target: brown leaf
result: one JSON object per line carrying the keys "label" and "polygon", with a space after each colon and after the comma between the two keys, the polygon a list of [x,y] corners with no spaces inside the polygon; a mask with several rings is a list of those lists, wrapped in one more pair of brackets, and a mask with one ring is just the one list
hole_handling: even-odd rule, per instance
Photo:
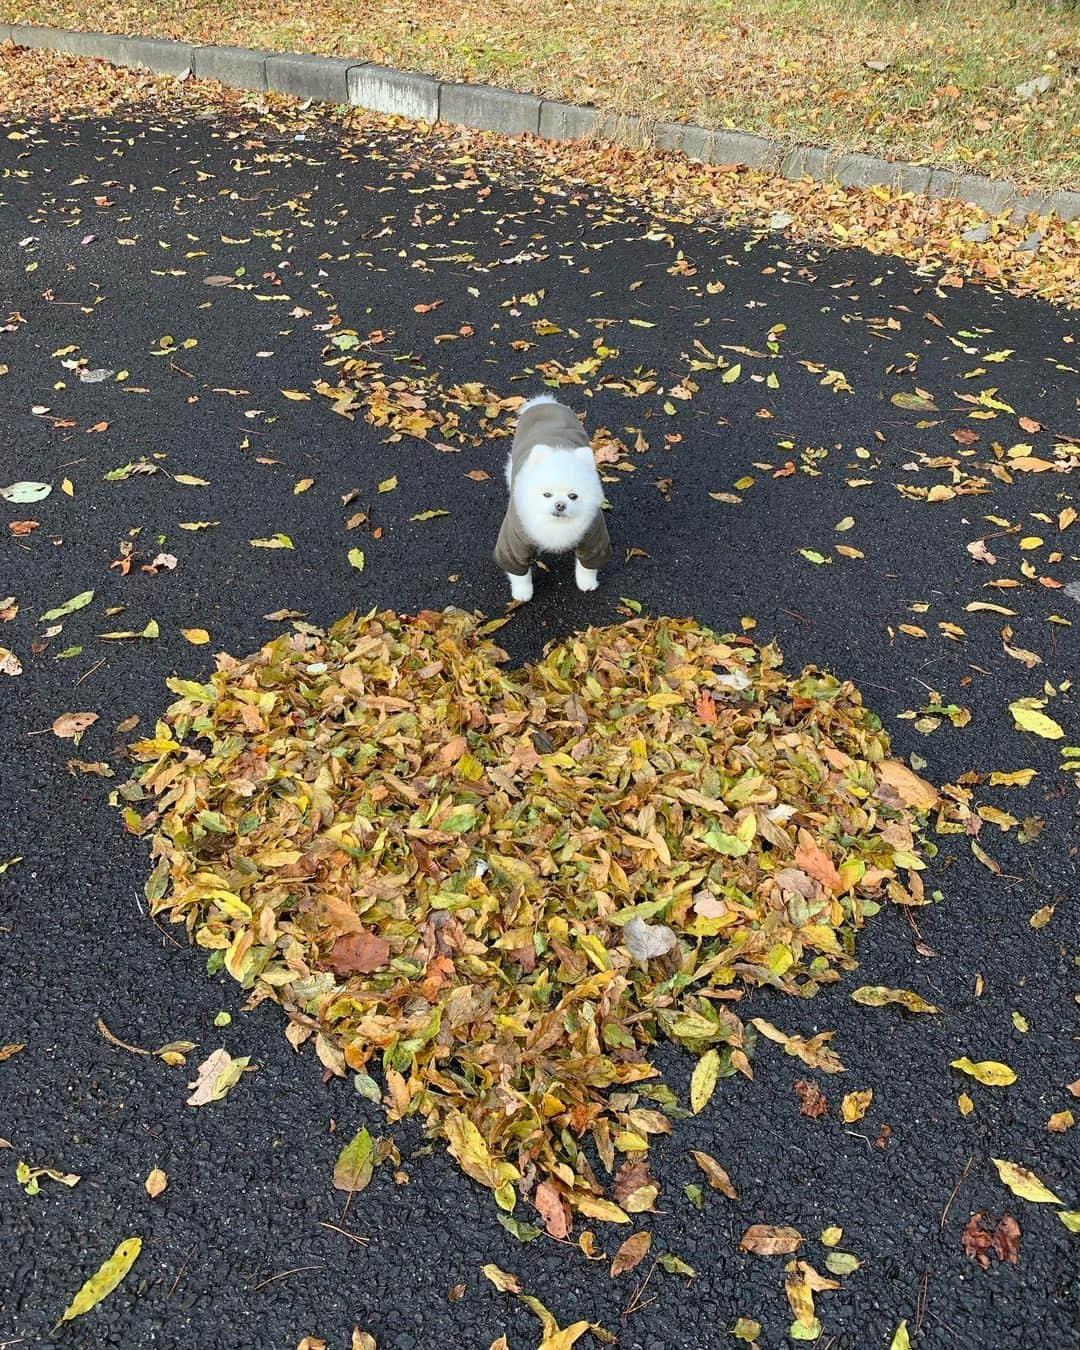
{"label": "brown leaf", "polygon": [[335,941],[326,960],[326,964],[336,974],[343,977],[353,974],[373,972],[386,964],[390,954],[390,946],[386,939],[368,930],[343,935]]}
{"label": "brown leaf", "polygon": [[1034,434],[1042,430],[1042,424],[1036,420],[1027,416],[1021,416],[1018,420],[1021,429],[1030,434]]}
{"label": "brown leaf", "polygon": [[653,1184],[647,1159],[640,1159],[636,1161],[624,1163],[616,1173],[613,1192],[616,1202],[621,1205],[628,1197],[644,1187]]}
{"label": "brown leaf", "polygon": [[905,804],[920,811],[932,809],[938,805],[940,798],[936,788],[909,768],[899,760],[891,759],[880,762],[876,767],[879,779],[888,785]]}
{"label": "brown leaf", "polygon": [[615,1278],[622,1274],[635,1268],[646,1256],[651,1246],[652,1234],[643,1230],[633,1234],[623,1242],[616,1252],[610,1270],[611,1278]]}
{"label": "brown leaf", "polygon": [[799,844],[795,854],[796,865],[834,892],[838,893],[843,889],[838,870],[832,861],[816,842],[807,830],[801,829],[799,833]]}
{"label": "brown leaf", "polygon": [[726,1170],[713,1158],[709,1154],[696,1150],[692,1150],[692,1156],[706,1176],[711,1187],[720,1192],[732,1200],[737,1200],[738,1196]]}
{"label": "brown leaf", "polygon": [[[991,1265],[991,1252],[1000,1260],[1018,1264],[1020,1229],[1016,1220],[1008,1213],[995,1222],[992,1216],[982,1211],[972,1214],[961,1236],[961,1242],[964,1252],[975,1259],[985,1271]],[[984,1219],[994,1225],[991,1229],[983,1224]]]}
{"label": "brown leaf", "polygon": [[761,1256],[786,1255],[796,1252],[802,1241],[802,1235],[795,1229],[791,1227],[762,1224],[754,1224],[747,1228],[739,1243],[740,1250],[748,1251]]}
{"label": "brown leaf", "polygon": [[794,1089],[800,1103],[799,1109],[801,1114],[810,1118],[818,1118],[828,1111],[828,1103],[815,1080],[802,1079],[795,1082]]}
{"label": "brown leaf", "polygon": [[91,712],[74,712],[63,714],[57,717],[52,724],[52,729],[55,735],[60,738],[72,738],[83,733],[90,726],[98,720],[99,714]]}
{"label": "brown leaf", "polygon": [[568,1207],[552,1183],[545,1180],[537,1186],[533,1196],[533,1202],[543,1219],[547,1233],[557,1240],[565,1239],[570,1231],[570,1219]]}

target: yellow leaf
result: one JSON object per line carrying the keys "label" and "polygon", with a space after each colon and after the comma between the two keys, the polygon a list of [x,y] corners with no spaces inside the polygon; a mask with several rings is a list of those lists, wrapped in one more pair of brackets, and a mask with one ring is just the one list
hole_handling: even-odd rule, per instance
{"label": "yellow leaf", "polygon": [[379,494],[391,492],[398,487],[398,479],[395,475],[379,483],[377,490]]}
{"label": "yellow leaf", "polygon": [[298,495],[308,490],[314,483],[314,479],[309,477],[299,480],[295,485],[293,491],[293,495]]}
{"label": "yellow leaf", "polygon": [[1080,1233],[1080,1211],[1058,1211],[1058,1217],[1070,1232],[1076,1233]]}
{"label": "yellow leaf", "polygon": [[598,1197],[589,1195],[583,1195],[574,1198],[575,1207],[586,1217],[608,1222],[627,1223],[631,1221],[628,1214],[616,1204]]}
{"label": "yellow leaf", "polygon": [[745,475],[736,480],[733,485],[736,490],[743,491],[751,487],[755,481],[753,476]]}
{"label": "yellow leaf", "polygon": [[821,1231],[820,1237],[821,1243],[828,1248],[835,1248],[843,1236],[843,1228],[836,1226],[831,1226]]}
{"label": "yellow leaf", "polygon": [[200,628],[187,628],[180,630],[182,634],[188,641],[194,645],[206,645],[210,640],[210,635],[207,630]]}
{"label": "yellow leaf", "polygon": [[282,395],[291,401],[310,401],[311,396],[305,392],[293,390],[281,390]]}
{"label": "yellow leaf", "polygon": [[62,1315],[61,1322],[69,1321],[88,1312],[119,1285],[139,1255],[142,1244],[142,1237],[135,1236],[120,1243],[112,1254],[84,1284]]}
{"label": "yellow leaf", "polygon": [[873,1098],[873,1088],[850,1092],[844,1096],[841,1107],[844,1123],[853,1123],[862,1119],[870,1105]]}
{"label": "yellow leaf", "polygon": [[520,1293],[522,1288],[520,1282],[516,1276],[503,1270],[492,1262],[481,1267],[481,1271],[500,1292]]}
{"label": "yellow leaf", "polygon": [[856,559],[860,559],[865,558],[865,554],[860,550],[851,546],[839,544],[836,547],[836,552],[845,557]]}
{"label": "yellow leaf", "polygon": [[1037,549],[1043,545],[1044,540],[1037,536],[1029,536],[1021,539],[1019,543],[1020,549],[1027,551]]}
{"label": "yellow leaf", "polygon": [[61,488],[64,493],[70,497],[74,498],[74,490],[72,482],[69,478],[64,478],[61,485]]}
{"label": "yellow leaf", "polygon": [[1030,1170],[1012,1162],[996,1158],[992,1158],[1001,1180],[1013,1193],[1023,1198],[1036,1203],[1063,1203]]}
{"label": "yellow leaf", "polygon": [[1033,777],[1037,776],[1037,770],[1029,768],[1010,772],[996,771],[991,773],[989,781],[991,786],[1018,786],[1023,787],[1028,785]]}
{"label": "yellow leaf", "polygon": [[967,1056],[949,1062],[950,1066],[965,1072],[984,1085],[999,1086],[1007,1086],[1017,1081],[1017,1075],[1009,1066],[1003,1063],[992,1061],[973,1062]]}
{"label": "yellow leaf", "polygon": [[834,527],[835,532],[843,532],[851,529],[855,523],[855,518],[849,515],[841,519]]}
{"label": "yellow leaf", "polygon": [[177,483],[188,486],[209,486],[210,484],[208,480],[189,474],[182,473],[173,475],[173,480]]}
{"label": "yellow leaf", "polygon": [[690,1099],[691,1109],[694,1114],[699,1114],[711,1097],[716,1085],[720,1063],[718,1050],[710,1049],[699,1060],[693,1072],[690,1087]]}
{"label": "yellow leaf", "polygon": [[364,551],[355,547],[349,550],[347,557],[351,565],[359,571],[363,571],[365,566],[365,555]]}
{"label": "yellow leaf", "polygon": [[1065,733],[1059,724],[1051,718],[1035,709],[1027,707],[1016,701],[1008,706],[1018,728],[1032,732],[1046,739],[1062,739]]}
{"label": "yellow leaf", "polygon": [[911,1350],[911,1346],[906,1319],[904,1319],[899,1324],[891,1340],[889,1350]]}
{"label": "yellow leaf", "polygon": [[958,1108],[963,1116],[968,1116],[974,1109],[974,1102],[967,1093],[961,1093],[957,1100]]}

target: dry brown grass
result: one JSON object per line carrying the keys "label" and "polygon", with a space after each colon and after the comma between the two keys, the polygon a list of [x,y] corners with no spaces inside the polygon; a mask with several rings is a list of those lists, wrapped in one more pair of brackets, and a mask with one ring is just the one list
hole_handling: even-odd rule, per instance
{"label": "dry brown grass", "polygon": [[[465,0],[459,3],[404,6],[392,0],[325,0],[318,7],[260,0],[240,6],[223,0],[169,0],[149,6],[123,0],[0,0],[0,19],[359,57],[457,79],[487,82],[646,116],[751,130],[790,140],[933,162],[1047,186],[1080,185],[1080,11],[1043,0],[992,0],[985,5],[923,0],[840,4],[825,0],[619,0],[531,0]],[[1043,74],[1051,75],[1053,87],[1038,100],[1024,100],[1014,87]]]}

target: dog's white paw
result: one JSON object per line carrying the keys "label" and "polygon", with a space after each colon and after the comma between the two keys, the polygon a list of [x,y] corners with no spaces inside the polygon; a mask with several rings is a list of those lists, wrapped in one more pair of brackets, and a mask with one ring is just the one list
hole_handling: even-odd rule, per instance
{"label": "dog's white paw", "polygon": [[592,591],[598,589],[598,571],[584,567],[581,562],[575,559],[575,577],[577,588],[584,592]]}
{"label": "dog's white paw", "polygon": [[512,599],[521,602],[527,602],[533,598],[533,585],[531,569],[523,575],[507,574],[510,583]]}

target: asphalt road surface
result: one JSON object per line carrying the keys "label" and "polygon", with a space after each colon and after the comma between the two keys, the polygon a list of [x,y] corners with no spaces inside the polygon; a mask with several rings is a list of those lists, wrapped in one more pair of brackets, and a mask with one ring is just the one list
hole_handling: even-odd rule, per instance
{"label": "asphalt road surface", "polygon": [[[37,504],[0,503],[0,608],[19,606],[0,634],[23,673],[0,676],[0,864],[19,857],[0,874],[0,1043],[22,1044],[0,1071],[0,1345],[294,1349],[306,1335],[343,1348],[357,1326],[386,1348],[537,1344],[540,1322],[480,1273],[489,1261],[511,1272],[565,1324],[595,1319],[629,1349],[726,1347],[739,1316],[760,1320],[762,1346],[789,1345],[783,1261],[737,1250],[749,1223],[791,1224],[805,1236],[800,1255],[824,1272],[821,1230],[836,1225],[862,1266],[816,1299],[824,1347],[887,1347],[901,1318],[921,1347],[1078,1346],[1077,1239],[1056,1213],[1080,1209],[1077,1133],[1047,1131],[1080,1074],[1075,976],[1079,949],[1075,779],[1062,769],[1062,745],[1077,745],[1076,572],[1076,315],[970,287],[943,286],[887,258],[790,247],[781,236],[667,222],[586,189],[518,181],[436,155],[403,130],[355,140],[146,112],[0,129],[0,487],[24,479],[53,485]],[[988,867],[964,835],[942,835],[926,883],[943,898],[912,915],[886,907],[860,937],[859,971],[805,1003],[759,989],[739,1006],[794,1033],[830,1029],[847,1072],[828,1079],[762,1041],[752,1082],[732,1078],[654,1149],[653,1253],[676,1253],[696,1275],[622,1275],[545,1236],[523,1245],[499,1225],[491,1198],[413,1127],[394,1127],[408,1183],[381,1169],[345,1215],[330,1178],[340,1145],[362,1125],[386,1132],[381,1110],[287,1045],[273,1004],[242,1014],[239,989],[145,913],[146,844],[125,834],[107,796],[126,772],[118,723],[138,713],[144,731],[170,699],[163,680],[210,670],[215,650],[242,656],[282,629],[281,608],[323,625],[352,609],[460,606],[501,614],[509,591],[490,558],[503,507],[502,467],[514,400],[547,381],[606,438],[614,559],[596,594],[579,595],[566,562],[554,562],[499,637],[516,662],[536,657],[547,639],[620,617],[634,606],[779,640],[789,669],[810,661],[855,681],[907,756],[937,785],[969,778]],[[127,1279],[92,1312],[51,1333],[75,1290],[126,1236],[145,1245]],[[222,1103],[185,1106],[190,1070],[218,1044],[258,1065]],[[1018,1220],[1019,1259],[982,1268],[962,1249],[962,1230],[977,1211]],[[917,990],[942,1010],[935,1017],[853,1005],[850,981]],[[697,1147],[728,1169],[741,1198],[686,1199]],[[1034,1204],[1004,1189],[991,1157],[1031,1168],[1062,1203]],[[1015,726],[1009,703],[1039,698],[1065,735],[1052,741]],[[961,1056],[1009,1063],[1018,1081],[986,1087],[948,1067]],[[110,1044],[97,1022],[132,1047],[196,1041],[186,1069]],[[18,1160],[82,1177],[26,1196],[14,1178]],[[100,714],[76,748],[49,728],[69,710]],[[826,1092],[827,1115],[801,1115],[794,1081],[810,1077]],[[870,1086],[875,1098],[861,1123],[843,1124],[840,1096]],[[692,1061],[671,1048],[659,1058],[684,1101]],[[93,588],[93,602],[56,622],[38,616]],[[67,770],[70,758],[111,764],[116,780]],[[1036,769],[1027,787],[991,785],[990,773]],[[102,641],[103,631],[142,632],[154,619],[158,637]],[[624,1235],[598,1225],[598,1248],[611,1255]],[[169,1188],[151,1200],[143,1182],[157,1166]],[[294,547],[252,547],[281,533]]]}

